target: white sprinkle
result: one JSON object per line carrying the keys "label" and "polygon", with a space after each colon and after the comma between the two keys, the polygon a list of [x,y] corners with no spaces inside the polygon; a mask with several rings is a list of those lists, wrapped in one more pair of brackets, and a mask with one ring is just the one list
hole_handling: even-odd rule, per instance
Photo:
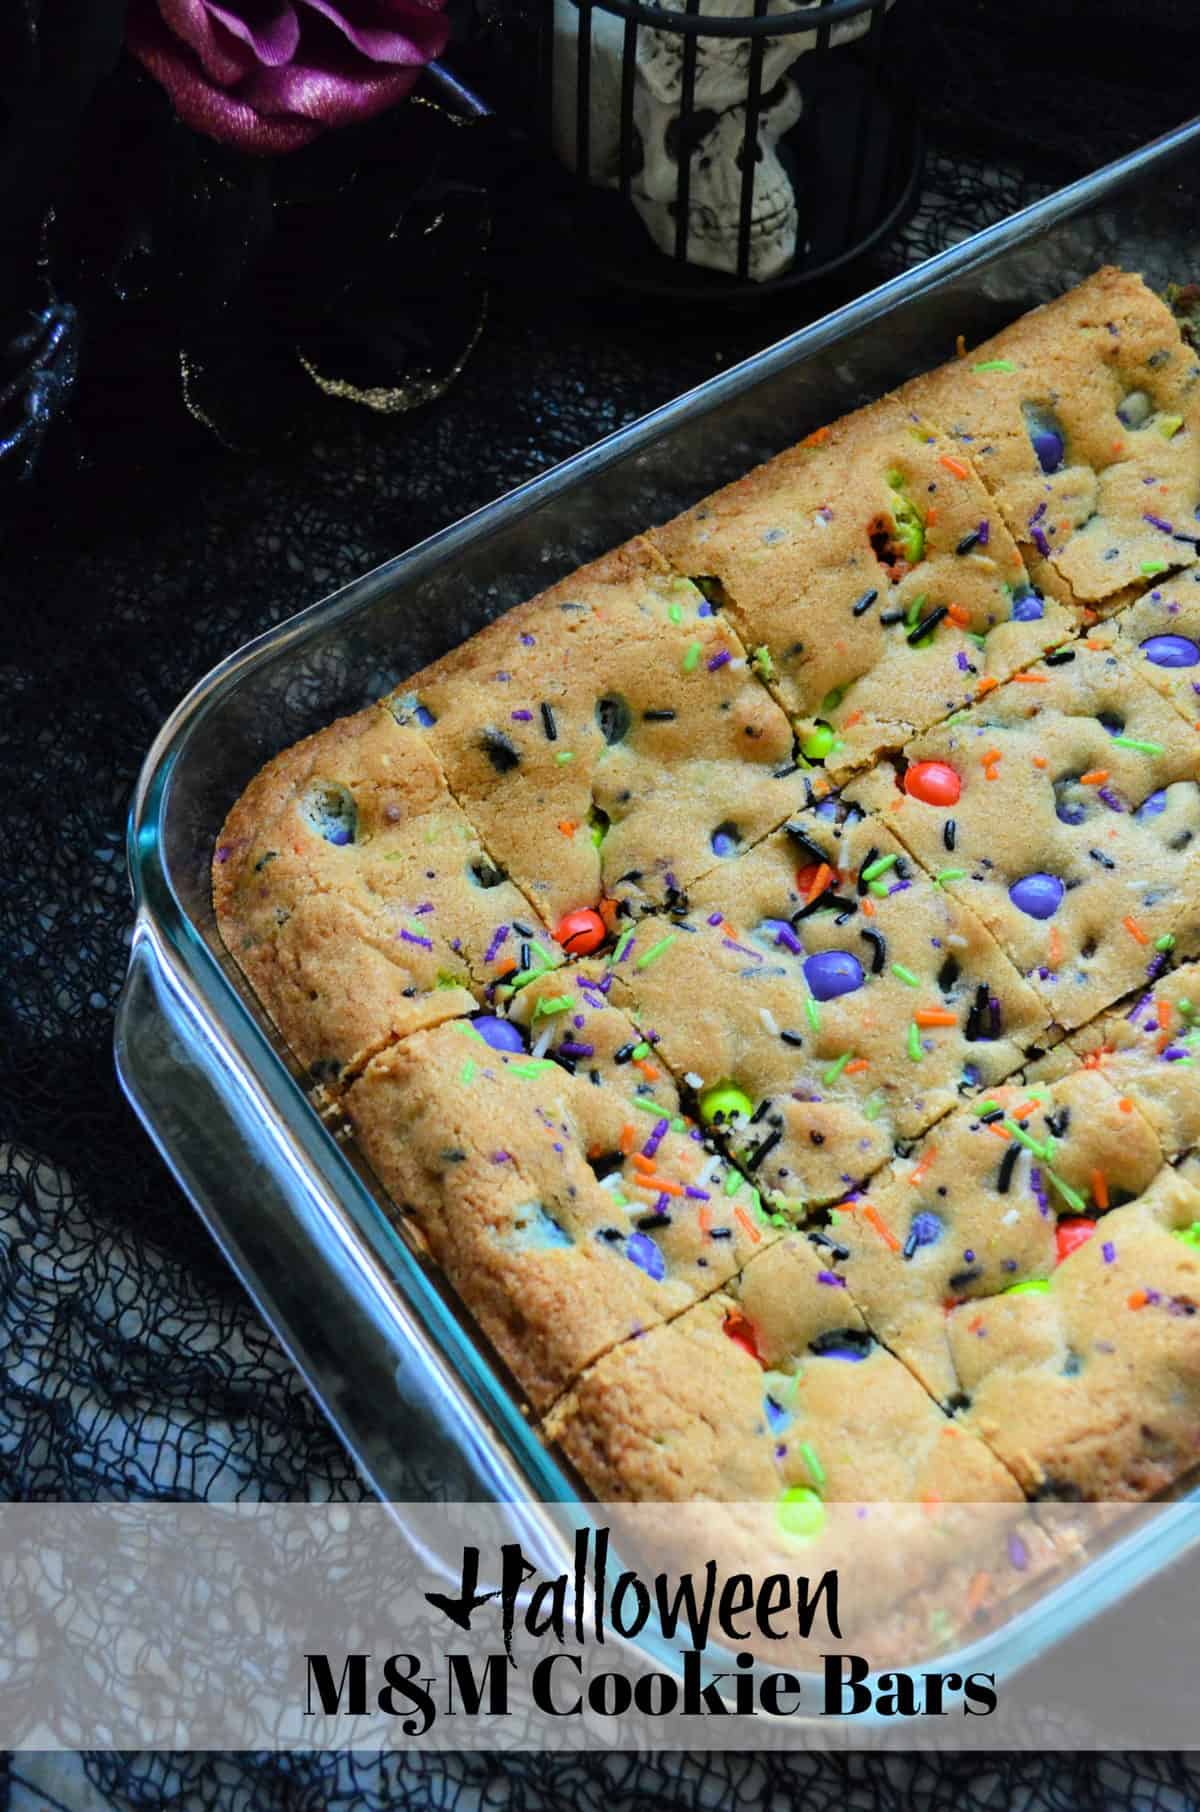
{"label": "white sprinkle", "polygon": [[1019,1219],[1019,1210],[1015,1207],[1008,1210],[1001,1218],[1001,1224],[1006,1225],[1011,1225]]}
{"label": "white sprinkle", "polygon": [[684,1080],[687,1086],[693,1090],[698,1090],[702,1088],[704,1084],[704,1078],[700,1075],[693,1071],[685,1072]]}
{"label": "white sprinkle", "polygon": [[774,1037],[779,1035],[779,1026],[770,1010],[765,1007],[759,1007],[759,1014],[760,1020],[768,1034]]}
{"label": "white sprinkle", "polygon": [[959,949],[964,949],[968,947],[968,940],[965,936],[955,933],[949,933],[944,940],[948,947]]}
{"label": "white sprinkle", "polygon": [[553,1026],[547,1025],[531,1049],[531,1056],[535,1059],[539,1059],[545,1056],[546,1051],[552,1041],[553,1033]]}

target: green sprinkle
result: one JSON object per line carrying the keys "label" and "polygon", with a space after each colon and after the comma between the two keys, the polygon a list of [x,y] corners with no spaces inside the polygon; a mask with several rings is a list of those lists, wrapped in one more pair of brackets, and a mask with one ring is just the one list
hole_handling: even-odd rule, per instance
{"label": "green sprinkle", "polygon": [[1174,948],[1176,940],[1174,934],[1167,933],[1155,940],[1154,947],[1157,952],[1168,952]]}
{"label": "green sprinkle", "polygon": [[814,997],[810,995],[805,1000],[806,1015],[813,1032],[819,1030],[820,1024],[820,1012],[818,1004]]}
{"label": "green sprinkle", "polygon": [[899,963],[892,963],[891,968],[893,973],[906,985],[917,989],[921,985],[919,979],[910,969]]}
{"label": "green sprinkle", "polygon": [[799,1452],[815,1484],[819,1489],[825,1482],[825,1475],[824,1470],[811,1444],[807,1442],[799,1443]]}
{"label": "green sprinkle", "polygon": [[750,1200],[752,1209],[756,1216],[761,1219],[765,1218],[762,1208],[761,1196],[756,1186],[750,1185]]}
{"label": "green sprinkle", "polygon": [[910,1022],[907,1039],[907,1053],[912,1062],[920,1062],[923,1056],[919,1029],[915,1022]]}
{"label": "green sprinkle", "polygon": [[949,1637],[953,1634],[955,1626],[950,1614],[945,1607],[935,1607],[930,1611],[929,1618],[930,1633],[937,1641]]}
{"label": "green sprinkle", "polygon": [[825,1071],[822,1077],[823,1086],[828,1087],[833,1085],[841,1075],[847,1065],[853,1059],[854,1051],[846,1051],[839,1056]]}
{"label": "green sprinkle", "polygon": [[1007,1287],[1003,1294],[1023,1294],[1048,1293],[1051,1287],[1049,1279],[1028,1279]]}
{"label": "green sprinkle", "polygon": [[842,703],[845,692],[845,687],[834,687],[826,694],[821,703],[822,712],[832,712]]}
{"label": "green sprinkle", "polygon": [[897,855],[893,853],[879,857],[861,871],[861,878],[868,883],[885,873],[897,863]]}
{"label": "green sprinkle", "polygon": [[1048,1155],[1042,1143],[1036,1139],[1017,1123],[1010,1118],[1006,1118],[1003,1123],[1005,1129],[1014,1140],[1039,1159],[1045,1160]]}
{"label": "green sprinkle", "polygon": [[539,1017],[550,1017],[571,1009],[575,1003],[572,996],[568,995],[539,999],[535,1006],[532,1018],[535,1022]]}
{"label": "green sprinkle", "polygon": [[1164,752],[1164,746],[1155,742],[1128,737],[1123,735],[1117,735],[1112,738],[1113,743],[1118,746],[1151,756],[1161,756]]}
{"label": "green sprinkle", "polygon": [[751,660],[753,668],[765,680],[769,680],[774,677],[774,667],[773,658],[769,649],[766,645],[760,645],[753,650]]}
{"label": "green sprinkle", "polygon": [[913,627],[919,619],[927,600],[927,594],[918,594],[912,601],[907,610],[905,618],[906,627]]}
{"label": "green sprinkle", "polygon": [[744,1179],[738,1171],[732,1169],[725,1182],[724,1193],[728,1198],[736,1195],[742,1186]]}
{"label": "green sprinkle", "polygon": [[670,1123],[671,1130],[677,1133],[683,1133],[686,1129],[686,1122],[682,1116],[675,1116]]}
{"label": "green sprinkle", "polygon": [[1177,415],[1161,415],[1155,423],[1156,431],[1165,439],[1171,440],[1183,425],[1183,418]]}
{"label": "green sprinkle", "polygon": [[633,928],[629,927],[622,932],[609,959],[609,967],[613,966],[621,960],[635,934]]}
{"label": "green sprinkle", "polygon": [[1140,570],[1143,576],[1154,577],[1168,570],[1167,562],[1160,560],[1150,560],[1141,562]]}
{"label": "green sprinkle", "polygon": [[668,614],[671,622],[677,625],[683,621],[683,611],[681,606],[677,604],[672,604],[669,608]]}
{"label": "green sprinkle", "polygon": [[944,720],[945,727],[951,726],[964,720],[968,715],[967,709],[961,709]]}
{"label": "green sprinkle", "polygon": [[1172,1236],[1193,1249],[1200,1249],[1200,1221],[1195,1221],[1187,1228],[1173,1230]]}
{"label": "green sprinkle", "polygon": [[871,1122],[877,1119],[883,1108],[883,1099],[877,1094],[872,1094],[864,1105],[863,1112],[866,1119]]}
{"label": "green sprinkle", "polygon": [[692,673],[698,664],[702,650],[700,642],[694,641],[688,647],[683,657],[682,666],[683,673]]}
{"label": "green sprinkle", "polygon": [[634,1106],[640,1110],[657,1116],[661,1114],[661,1105],[654,1100],[635,1094],[632,1098]]}
{"label": "green sprinkle", "polygon": [[980,373],[988,373],[999,372],[1010,373],[1016,369],[1013,362],[1006,358],[995,358],[973,364],[973,371]]}
{"label": "green sprinkle", "polygon": [[559,751],[555,757],[556,763],[560,765],[564,765],[574,760],[574,753],[571,751]]}
{"label": "green sprinkle", "polygon": [[634,1047],[631,1056],[634,1061],[640,1061],[645,1059],[651,1053],[651,1047],[648,1041],[643,1040]]}
{"label": "green sprinkle", "polygon": [[993,1099],[989,1098],[978,1103],[975,1110],[977,1114],[981,1116],[987,1113],[995,1111],[999,1108],[1001,1104]]}
{"label": "green sprinkle", "polygon": [[960,868],[949,868],[938,872],[934,877],[935,885],[941,886],[948,882],[965,878],[967,871]]}
{"label": "green sprinkle", "polygon": [[1179,1000],[1177,1004],[1179,1012],[1186,1017],[1190,1017],[1195,1010],[1190,998],[1184,997]]}
{"label": "green sprinkle", "polygon": [[670,933],[635,959],[635,969],[639,971],[643,970],[653,962],[676,940],[677,934]]}
{"label": "green sprinkle", "polygon": [[1047,1175],[1062,1198],[1073,1212],[1078,1214],[1086,1211],[1086,1198],[1065,1183],[1063,1179],[1056,1174],[1053,1169],[1047,1168]]}
{"label": "green sprinkle", "polygon": [[882,879],[878,879],[868,884],[868,889],[875,898],[886,898],[889,893],[889,885],[887,881]]}
{"label": "green sprinkle", "polygon": [[470,1084],[472,1081],[476,1072],[476,1067],[473,1061],[469,1059],[464,1062],[460,1074],[460,1079],[463,1084]]}
{"label": "green sprinkle", "polygon": [[512,1064],[508,1066],[511,1073],[525,1079],[533,1078],[546,1069],[552,1069],[556,1067],[550,1059],[531,1059],[520,1063]]}

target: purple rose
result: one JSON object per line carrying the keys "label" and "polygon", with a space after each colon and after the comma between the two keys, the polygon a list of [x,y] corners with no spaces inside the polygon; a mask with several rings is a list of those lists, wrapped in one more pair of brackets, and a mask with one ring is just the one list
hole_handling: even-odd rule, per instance
{"label": "purple rose", "polygon": [[250,153],[275,154],[297,149],[328,128],[370,118],[408,95],[421,67],[444,49],[449,29],[441,11],[444,0],[228,0],[131,0],[127,31],[130,50],[168,92],[180,117],[193,128]]}

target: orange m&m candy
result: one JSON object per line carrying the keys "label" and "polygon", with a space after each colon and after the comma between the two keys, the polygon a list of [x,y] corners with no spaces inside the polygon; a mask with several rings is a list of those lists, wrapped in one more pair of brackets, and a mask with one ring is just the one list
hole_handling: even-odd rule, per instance
{"label": "orange m&m candy", "polygon": [[932,806],[951,806],[958,801],[961,791],[961,783],[958,773],[947,763],[928,759],[911,765],[904,776],[904,788],[907,794]]}
{"label": "orange m&m candy", "polygon": [[599,949],[606,939],[607,931],[603,918],[597,911],[589,908],[582,908],[564,914],[555,931],[555,939],[569,955],[588,955]]}
{"label": "orange m&m candy", "polygon": [[1095,1232],[1097,1222],[1087,1217],[1080,1217],[1061,1221],[1056,1228],[1056,1245],[1058,1262],[1062,1262],[1087,1242]]}

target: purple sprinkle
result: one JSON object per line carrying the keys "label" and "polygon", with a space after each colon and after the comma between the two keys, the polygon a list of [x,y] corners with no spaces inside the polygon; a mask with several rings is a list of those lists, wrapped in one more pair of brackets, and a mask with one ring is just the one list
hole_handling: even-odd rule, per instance
{"label": "purple sprinkle", "polygon": [[415,916],[422,916],[433,912],[434,907],[432,902],[424,902],[415,908]]}
{"label": "purple sprinkle", "polygon": [[511,1161],[511,1154],[502,1149],[492,1152],[490,1161],[496,1165]]}
{"label": "purple sprinkle", "polygon": [[711,1196],[709,1192],[692,1185],[685,1185],[685,1194],[688,1198],[696,1200],[705,1201],[711,1200]]}
{"label": "purple sprinkle", "polygon": [[1037,507],[1029,518],[1030,526],[1039,522],[1046,513],[1047,509],[1047,504],[1044,499]]}
{"label": "purple sprinkle", "polygon": [[1161,1054],[1162,1061],[1174,1062],[1187,1057],[1191,1054],[1185,1047],[1172,1045],[1163,1050]]}
{"label": "purple sprinkle", "polygon": [[1114,1244],[1110,1241],[1105,1241],[1102,1246],[1102,1255],[1105,1263],[1110,1264],[1115,1261],[1116,1253]]}
{"label": "purple sprinkle", "polygon": [[713,614],[711,604],[705,599],[699,605],[697,611],[698,617],[709,617]]}
{"label": "purple sprinkle", "polygon": [[457,953],[461,951],[462,945],[462,940],[458,936],[450,940],[450,948]]}
{"label": "purple sprinkle", "polygon": [[990,536],[990,525],[988,519],[984,519],[979,523],[978,532],[978,546],[983,547],[987,547]]}
{"label": "purple sprinkle", "polygon": [[406,928],[402,928],[398,936],[403,940],[430,950],[434,947],[431,939],[409,932]]}
{"label": "purple sprinkle", "polygon": [[631,953],[636,947],[636,939],[630,939],[617,960],[622,963],[628,960]]}
{"label": "purple sprinkle", "polygon": [[721,924],[723,915],[719,912],[714,912],[708,916],[707,923],[711,926],[716,926]]}
{"label": "purple sprinkle", "polygon": [[1106,786],[1098,789],[1098,796],[1109,809],[1119,813],[1124,811],[1124,805],[1117,795]]}
{"label": "purple sprinkle", "polygon": [[1024,1542],[1016,1531],[1010,1531],[1007,1538],[1007,1549],[1009,1558],[1012,1565],[1016,1570],[1025,1571],[1028,1564],[1028,1551]]}
{"label": "purple sprinkle", "polygon": [[732,655],[728,649],[722,649],[708,659],[706,665],[709,672],[715,671],[732,660]]}
{"label": "purple sprinkle", "polygon": [[663,1138],[669,1129],[669,1121],[665,1118],[657,1121],[642,1150],[643,1155],[648,1158],[653,1158]]}
{"label": "purple sprinkle", "polygon": [[749,957],[756,963],[760,963],[764,960],[761,953],[755,952],[725,936],[722,940],[723,946]]}
{"label": "purple sprinkle", "polygon": [[558,1048],[559,1055],[576,1058],[586,1058],[594,1055],[595,1047],[590,1043],[584,1043],[573,1041],[564,1041]]}
{"label": "purple sprinkle", "polygon": [[964,651],[959,650],[956,655],[956,659],[957,665],[960,671],[966,672],[970,671],[970,663]]}
{"label": "purple sprinkle", "polygon": [[494,674],[494,678],[497,683],[508,683],[511,679],[511,673],[506,670],[499,670]]}
{"label": "purple sprinkle", "polygon": [[1152,1306],[1156,1305],[1162,1300],[1161,1293],[1148,1287],[1145,1291],[1147,1305]]}
{"label": "purple sprinkle", "polygon": [[845,1287],[845,1279],[827,1270],[823,1270],[817,1273],[819,1283],[834,1287]]}
{"label": "purple sprinkle", "polygon": [[489,963],[494,959],[500,948],[509,935],[509,926],[505,924],[497,928],[485,953],[484,962]]}
{"label": "purple sprinkle", "polygon": [[613,979],[611,975],[606,975],[598,985],[600,993],[606,996],[612,987]]}
{"label": "purple sprinkle", "polygon": [[532,721],[532,712],[526,709],[514,710],[511,714],[512,720],[525,722]]}
{"label": "purple sprinkle", "polygon": [[576,1029],[582,1029],[586,1023],[586,1016],[583,1014],[575,1014],[572,1018],[572,1022]]}
{"label": "purple sprinkle", "polygon": [[520,639],[523,646],[530,647],[535,646],[535,637],[527,632],[521,634]]}
{"label": "purple sprinkle", "polygon": [[1046,1192],[1043,1185],[1040,1167],[1033,1166],[1029,1174],[1029,1181],[1040,1211],[1043,1217],[1047,1217],[1050,1211]]}
{"label": "purple sprinkle", "polygon": [[776,931],[775,942],[785,947],[794,954],[802,954],[803,946],[790,926],[781,921]]}
{"label": "purple sprinkle", "polygon": [[1170,535],[1174,535],[1173,525],[1162,518],[1150,512],[1143,512],[1143,519],[1162,532]]}
{"label": "purple sprinkle", "polygon": [[223,864],[228,860],[232,852],[231,846],[221,846],[216,853],[216,858],[217,862]]}
{"label": "purple sprinkle", "polygon": [[1031,537],[1040,555],[1045,558],[1049,558],[1051,550],[1049,542],[1043,530],[1034,524],[1031,528]]}

